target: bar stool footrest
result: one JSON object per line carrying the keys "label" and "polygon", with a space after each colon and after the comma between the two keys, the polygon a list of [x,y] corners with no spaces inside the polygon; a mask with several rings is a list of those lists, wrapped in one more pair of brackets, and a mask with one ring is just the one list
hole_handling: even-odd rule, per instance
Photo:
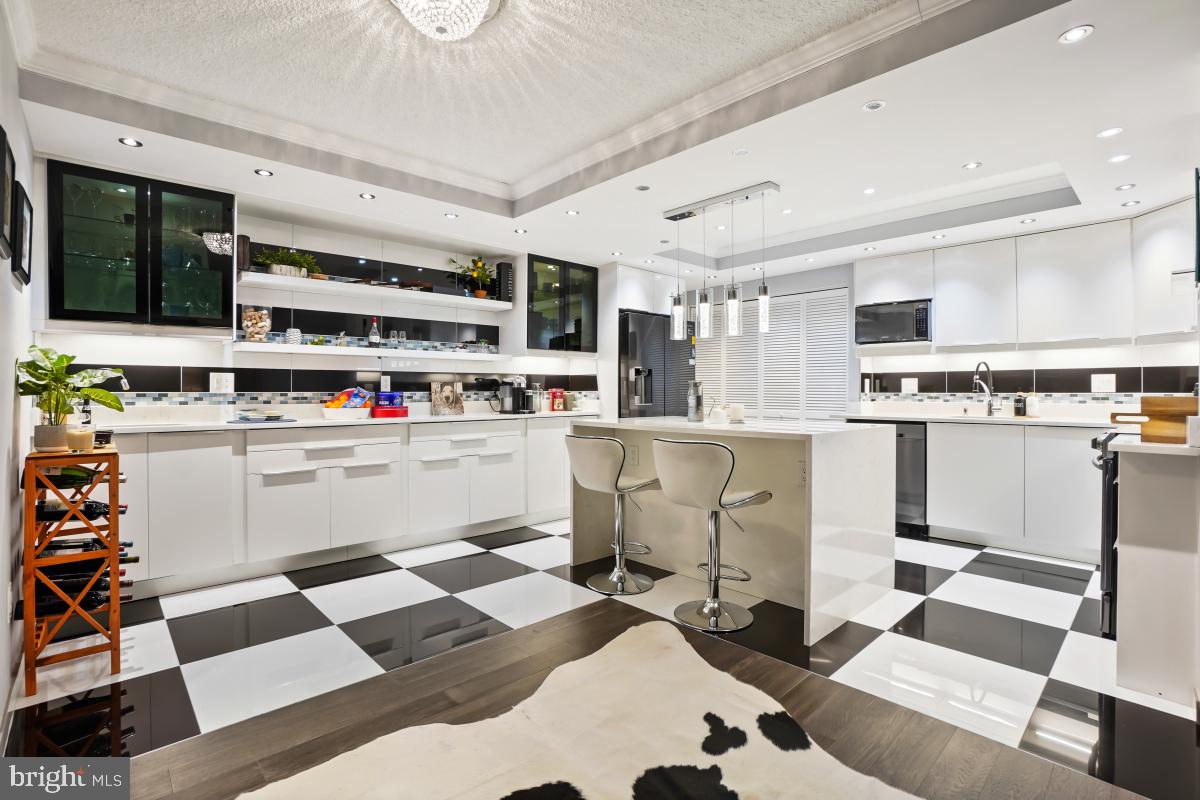
{"label": "bar stool footrest", "polygon": [[[719,565],[719,572],[718,579],[723,580],[744,582],[752,580],[749,572],[737,566],[723,563]],[[697,565],[700,570],[706,574],[710,571],[707,563],[702,563]]]}
{"label": "bar stool footrest", "polygon": [[625,555],[644,555],[651,554],[653,551],[651,547],[642,543],[636,542],[625,542]]}

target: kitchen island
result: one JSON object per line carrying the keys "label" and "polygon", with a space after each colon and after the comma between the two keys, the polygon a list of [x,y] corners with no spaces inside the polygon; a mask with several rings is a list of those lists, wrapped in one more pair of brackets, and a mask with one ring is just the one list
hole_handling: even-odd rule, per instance
{"label": "kitchen island", "polygon": [[[861,425],[827,420],[749,420],[743,424],[689,423],[679,416],[612,420],[582,418],[571,421],[574,434],[616,437],[627,447],[626,472],[641,476],[654,476],[653,438],[717,441],[733,449],[736,465],[728,490],[767,489],[774,495],[769,503],[734,512],[734,517],[745,530],[723,525],[722,561],[745,568],[753,579],[736,585],[737,591],[805,610],[803,644],[813,644],[887,593],[894,581],[895,439],[892,426]],[[655,551],[636,560],[700,579],[696,565],[706,560],[706,524],[704,511],[672,505],[659,490],[635,494],[640,510],[631,503],[626,505],[625,526],[627,539],[647,544]],[[581,564],[612,555],[613,507],[609,496],[587,490],[572,482],[572,564]],[[697,582],[697,600],[703,596],[704,584]]]}

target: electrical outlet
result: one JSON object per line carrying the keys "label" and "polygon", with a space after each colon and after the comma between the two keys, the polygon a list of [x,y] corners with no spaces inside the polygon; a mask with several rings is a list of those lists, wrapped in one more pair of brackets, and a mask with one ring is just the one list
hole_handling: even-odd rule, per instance
{"label": "electrical outlet", "polygon": [[639,447],[630,445],[626,447],[626,461],[628,466],[633,467],[639,466]]}

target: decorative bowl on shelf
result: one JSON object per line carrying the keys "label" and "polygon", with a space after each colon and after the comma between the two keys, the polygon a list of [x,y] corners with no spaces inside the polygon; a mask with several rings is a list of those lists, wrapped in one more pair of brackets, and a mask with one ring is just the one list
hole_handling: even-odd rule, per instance
{"label": "decorative bowl on shelf", "polygon": [[333,408],[323,407],[322,412],[325,419],[330,420],[346,420],[369,419],[371,411],[371,408]]}

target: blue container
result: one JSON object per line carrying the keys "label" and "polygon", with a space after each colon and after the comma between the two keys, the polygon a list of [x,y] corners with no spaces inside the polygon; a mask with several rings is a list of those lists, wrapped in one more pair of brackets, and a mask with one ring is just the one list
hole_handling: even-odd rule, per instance
{"label": "blue container", "polygon": [[381,408],[388,407],[398,407],[403,406],[404,402],[403,392],[376,392],[376,406]]}

